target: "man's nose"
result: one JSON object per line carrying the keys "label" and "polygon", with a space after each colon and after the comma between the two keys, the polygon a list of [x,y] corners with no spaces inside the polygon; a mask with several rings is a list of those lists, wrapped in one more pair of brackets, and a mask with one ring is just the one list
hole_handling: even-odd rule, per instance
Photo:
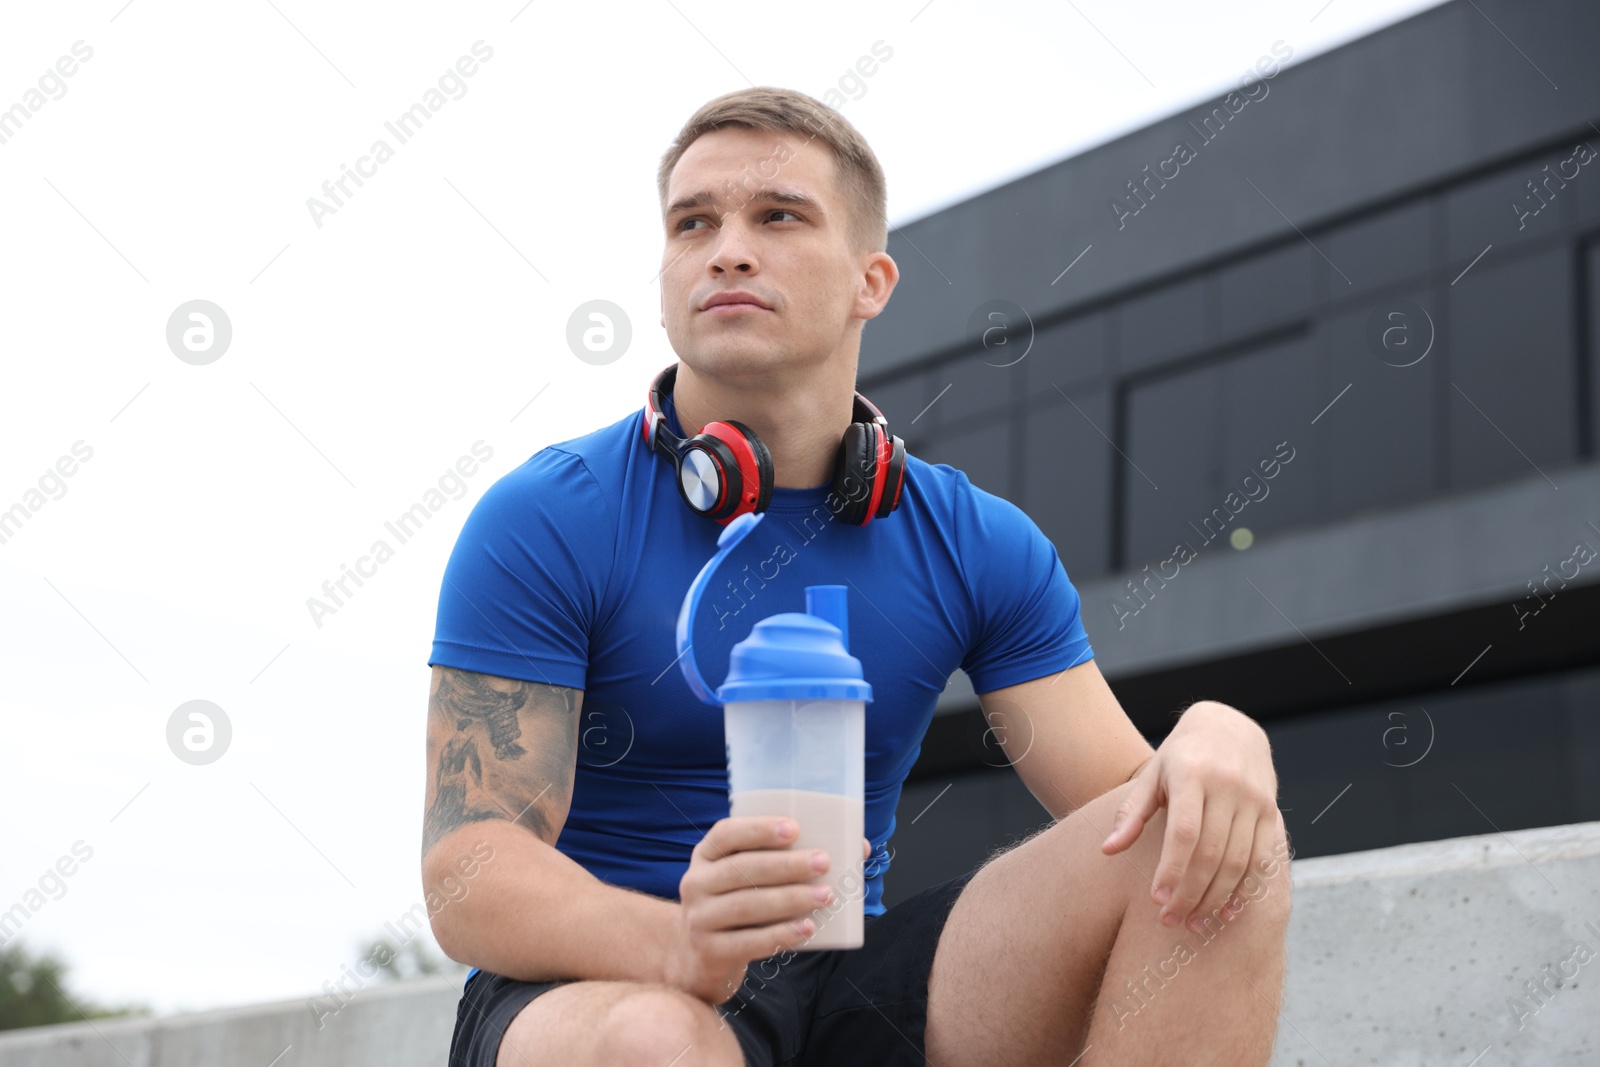
{"label": "man's nose", "polygon": [[725,222],[718,236],[716,249],[710,259],[708,265],[712,272],[719,274],[732,271],[744,274],[754,273],[758,267],[757,260],[751,248],[748,234],[739,223]]}

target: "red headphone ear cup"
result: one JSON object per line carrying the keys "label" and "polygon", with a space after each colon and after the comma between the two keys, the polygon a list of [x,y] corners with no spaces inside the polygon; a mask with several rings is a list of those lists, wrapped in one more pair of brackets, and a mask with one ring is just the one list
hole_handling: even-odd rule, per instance
{"label": "red headphone ear cup", "polygon": [[736,507],[743,480],[733,450],[715,435],[701,433],[687,440],[676,454],[677,484],[680,495],[687,505],[698,514],[721,521]]}
{"label": "red headphone ear cup", "polygon": [[725,420],[727,424],[740,432],[748,445],[755,460],[758,486],[757,500],[754,506],[754,511],[764,511],[768,506],[771,491],[775,478],[773,464],[769,451],[760,437],[756,432],[737,420]]}
{"label": "red headphone ear cup", "polygon": [[734,420],[721,420],[707,423],[700,434],[714,438],[725,446],[734,457],[738,474],[738,492],[729,494],[722,508],[710,516],[725,524],[734,517],[749,512],[766,510],[773,479],[773,470],[770,454],[757,434],[748,427]]}

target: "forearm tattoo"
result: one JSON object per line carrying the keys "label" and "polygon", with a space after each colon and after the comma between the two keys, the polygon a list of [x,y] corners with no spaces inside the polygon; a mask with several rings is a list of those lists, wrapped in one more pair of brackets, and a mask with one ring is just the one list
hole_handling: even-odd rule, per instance
{"label": "forearm tattoo", "polygon": [[424,856],[434,843],[453,830],[470,822],[503,819],[522,825],[552,845],[555,839],[551,815],[570,803],[578,730],[577,708],[582,693],[574,689],[499,678],[453,669],[439,671],[430,699],[430,735],[443,739],[432,762],[433,796],[425,814],[422,848]]}

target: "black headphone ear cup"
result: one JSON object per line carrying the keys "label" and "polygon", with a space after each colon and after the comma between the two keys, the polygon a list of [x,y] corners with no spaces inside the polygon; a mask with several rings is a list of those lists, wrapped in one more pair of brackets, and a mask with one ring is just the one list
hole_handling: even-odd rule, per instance
{"label": "black headphone ear cup", "polygon": [[877,455],[877,428],[875,423],[854,422],[847,428],[841,441],[832,488],[835,495],[842,503],[836,517],[842,522],[851,525],[860,525],[867,519]]}
{"label": "black headphone ear cup", "polygon": [[875,517],[879,518],[886,517],[898,506],[903,483],[906,453],[904,443],[900,437],[891,435],[891,457],[885,475],[885,483],[881,499]]}
{"label": "black headphone ear cup", "polygon": [[773,463],[769,451],[758,434],[747,426],[736,420],[723,420],[728,425],[738,430],[749,445],[756,461],[759,481],[757,501],[753,509],[758,512],[765,511],[769,503],[771,491],[775,479]]}

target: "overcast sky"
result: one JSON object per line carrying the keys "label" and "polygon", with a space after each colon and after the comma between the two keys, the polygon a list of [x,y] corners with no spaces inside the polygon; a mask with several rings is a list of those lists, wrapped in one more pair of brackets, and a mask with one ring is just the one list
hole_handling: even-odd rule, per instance
{"label": "overcast sky", "polygon": [[[104,1001],[141,1000],[165,1011],[310,995],[359,958],[358,940],[416,904],[428,659],[441,571],[461,524],[484,489],[539,448],[623,417],[672,355],[657,321],[661,237],[654,166],[682,122],[707,98],[753,83],[839,96],[885,166],[892,224],[913,220],[1228,90],[1281,40],[1299,62],[1425,8],[1437,0],[1267,0],[1038,3],[948,0],[760,6],[653,0],[622,5],[213,3],[103,0],[84,5],[7,5],[0,34],[0,108],[36,107],[0,146],[3,414],[0,418],[0,511],[22,503],[29,517],[0,544],[0,643],[5,659],[0,910],[24,905],[23,943],[66,955],[78,990]],[[621,306],[634,327],[627,352],[606,366],[580,361],[566,345],[568,316],[595,298]],[[187,764],[168,745],[169,720],[196,699],[222,708],[232,736],[212,763]],[[396,552],[332,613],[314,617],[306,603],[382,537]],[[197,299],[221,309],[232,337],[193,338],[169,343],[169,319]],[[330,213],[307,205],[382,138],[393,151]],[[402,143],[386,127],[444,77],[450,94],[425,127]],[[444,501],[421,532],[401,545],[384,528],[445,478]]]}

